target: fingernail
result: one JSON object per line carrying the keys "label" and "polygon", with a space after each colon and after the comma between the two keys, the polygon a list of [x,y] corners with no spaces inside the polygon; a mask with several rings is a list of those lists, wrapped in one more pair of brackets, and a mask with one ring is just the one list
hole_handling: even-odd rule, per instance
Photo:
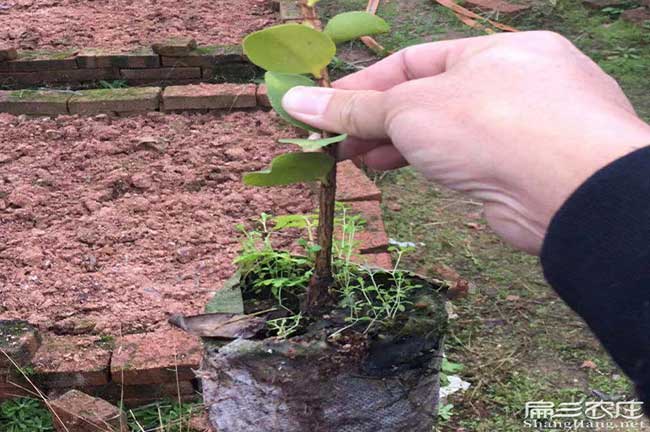
{"label": "fingernail", "polygon": [[299,86],[293,88],[284,95],[282,102],[283,108],[290,113],[317,116],[323,115],[333,94],[334,90],[329,88],[315,88]]}

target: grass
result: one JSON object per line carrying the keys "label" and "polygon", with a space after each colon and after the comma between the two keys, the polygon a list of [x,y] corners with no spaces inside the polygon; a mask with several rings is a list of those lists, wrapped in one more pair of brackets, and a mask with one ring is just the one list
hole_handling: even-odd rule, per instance
{"label": "grass", "polygon": [[[479,204],[429,183],[411,169],[404,169],[376,177],[384,196],[384,217],[389,235],[398,240],[425,244],[405,259],[405,266],[424,274],[437,275],[444,266],[452,268],[471,282],[472,294],[452,304],[459,318],[451,321],[446,353],[451,360],[466,365],[460,375],[473,385],[466,393],[452,395],[441,421],[439,431],[513,432],[523,430],[523,412],[526,401],[545,400],[558,403],[602,397],[632,398],[633,387],[600,346],[584,323],[563,303],[545,282],[536,258],[514,251],[489,232]],[[588,10],[577,1],[559,0],[554,8],[547,2],[541,2],[528,13],[506,22],[523,30],[548,29],[565,35],[617,79],[643,119],[650,120],[650,31],[616,19],[610,13]],[[393,50],[417,43],[478,34],[464,26],[445,9],[428,0],[398,1],[383,2],[378,13],[392,24],[392,33],[377,38],[379,42]],[[329,16],[340,10],[359,9],[366,1],[346,0],[338,2],[323,0]],[[350,44],[346,50],[361,50],[360,44]]]}
{"label": "grass", "polygon": [[[175,401],[161,401],[127,410],[127,424],[129,432],[193,432],[189,425],[189,421],[193,415],[202,414],[202,405],[198,403],[189,403],[181,404]],[[32,398],[18,398],[0,403],[0,432],[54,432],[53,420],[50,412],[43,402]]]}

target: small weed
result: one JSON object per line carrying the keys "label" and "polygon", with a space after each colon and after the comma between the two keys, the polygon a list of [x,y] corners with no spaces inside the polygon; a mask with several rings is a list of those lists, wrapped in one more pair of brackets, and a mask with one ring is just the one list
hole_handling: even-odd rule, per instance
{"label": "small weed", "polygon": [[110,89],[127,88],[128,86],[127,82],[124,80],[116,80],[112,81],[100,80],[98,83],[99,87],[103,89]]}
{"label": "small weed", "polygon": [[176,401],[162,401],[135,408],[128,411],[128,426],[131,432],[183,432],[190,431],[189,422],[193,415],[201,412],[203,408],[202,403],[180,403]]}
{"label": "small weed", "polygon": [[51,415],[48,409],[38,400],[30,398],[19,398],[6,401],[0,404],[0,430],[3,432],[49,432],[54,431]]}

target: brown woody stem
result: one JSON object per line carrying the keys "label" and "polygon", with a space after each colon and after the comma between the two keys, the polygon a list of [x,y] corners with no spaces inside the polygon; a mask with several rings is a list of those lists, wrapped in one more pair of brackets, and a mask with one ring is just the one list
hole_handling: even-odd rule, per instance
{"label": "brown woody stem", "polygon": [[[306,297],[301,308],[304,313],[311,314],[317,314],[334,301],[330,291],[334,281],[332,274],[332,253],[335,207],[336,187],[336,164],[321,184],[319,192],[319,216],[317,232],[317,241],[320,248],[316,256],[314,274],[311,278]],[[306,0],[301,0],[300,3],[303,19],[317,30],[322,30],[320,21],[314,7],[308,7]],[[325,67],[317,84],[322,87],[330,87],[329,73]],[[324,151],[336,158],[336,144],[326,147]],[[323,139],[330,135],[324,130],[322,134]]]}

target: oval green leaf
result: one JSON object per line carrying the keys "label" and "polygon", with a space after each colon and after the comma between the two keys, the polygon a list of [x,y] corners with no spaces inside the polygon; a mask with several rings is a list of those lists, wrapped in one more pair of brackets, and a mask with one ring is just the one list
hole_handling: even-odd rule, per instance
{"label": "oval green leaf", "polygon": [[347,134],[343,134],[332,137],[313,140],[307,139],[280,139],[278,142],[288,144],[293,144],[301,146],[305,151],[311,151],[319,149],[326,146],[344,141],[348,136]]}
{"label": "oval green leaf", "polygon": [[265,75],[265,83],[267,87],[268,98],[274,110],[286,121],[300,128],[315,132],[318,132],[318,129],[312,127],[291,117],[282,107],[282,99],[287,92],[292,88],[298,86],[315,86],[315,82],[303,75],[268,72]]}
{"label": "oval green leaf", "polygon": [[257,172],[248,173],[244,175],[243,182],[248,185],[255,186],[278,186],[299,183],[324,180],[329,172],[335,166],[335,160],[330,156],[324,153],[300,153],[288,153],[274,158],[269,169]]}
{"label": "oval green leaf", "polygon": [[347,12],[334,16],[328,23],[323,33],[327,35],[337,44],[356,39],[363,36],[369,36],[388,32],[390,29],[389,25],[381,18],[367,12],[357,11],[355,12]]}
{"label": "oval green leaf", "polygon": [[250,61],[264,69],[274,72],[297,74],[310,73],[319,78],[323,69],[329,64],[336,52],[336,47],[330,38],[323,33],[301,24],[283,24],[258,31],[250,34],[244,39],[243,48]]}

